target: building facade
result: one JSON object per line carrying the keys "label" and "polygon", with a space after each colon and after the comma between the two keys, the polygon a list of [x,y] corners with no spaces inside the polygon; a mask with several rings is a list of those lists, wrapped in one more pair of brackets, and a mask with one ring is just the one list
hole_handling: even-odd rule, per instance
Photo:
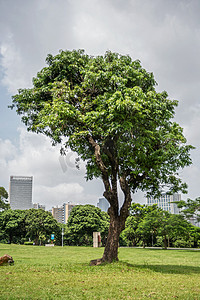
{"label": "building facade", "polygon": [[55,206],[57,207],[52,207],[52,214],[55,219],[60,223],[64,223],[64,217],[63,206]]}
{"label": "building facade", "polygon": [[16,210],[14,209],[19,209],[23,210],[32,208],[33,207],[32,200],[32,189],[33,177],[31,176],[10,176],[9,196],[9,203],[11,207],[11,209]]}
{"label": "building facade", "polygon": [[70,214],[72,210],[75,205],[76,204],[65,203],[63,204],[64,216],[64,224],[66,224],[70,215]]}
{"label": "building facade", "polygon": [[173,214],[178,214],[180,213],[180,209],[178,208],[176,203],[172,203],[175,201],[180,201],[181,199],[181,195],[176,193],[172,195],[168,195],[165,193],[163,193],[159,198],[149,197],[147,199],[147,205],[151,206],[149,205],[157,204],[159,208],[160,208]]}
{"label": "building facade", "polygon": [[72,209],[75,205],[76,204],[67,203],[65,203],[61,206],[52,207],[52,214],[55,219],[60,223],[66,224],[67,222]]}

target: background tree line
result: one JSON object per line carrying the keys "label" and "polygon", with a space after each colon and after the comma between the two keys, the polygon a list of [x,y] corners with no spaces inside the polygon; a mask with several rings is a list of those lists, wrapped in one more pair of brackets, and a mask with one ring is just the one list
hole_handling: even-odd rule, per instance
{"label": "background tree line", "polygon": [[[55,245],[61,245],[61,232],[64,227],[64,245],[92,246],[93,231],[101,232],[102,244],[104,246],[107,238],[109,225],[109,217],[107,213],[103,212],[98,208],[92,205],[78,205],[73,208],[68,220],[68,224],[61,224],[56,221],[50,213],[41,209],[19,210],[6,209],[0,213],[0,243],[26,243],[41,245],[50,242],[50,235],[55,234]],[[125,230],[121,233],[119,242],[120,246],[160,246],[164,248],[171,247],[200,247],[200,228],[191,224],[188,220],[192,217],[197,216],[200,209],[199,203],[200,199],[198,198],[194,200],[188,199],[186,202],[182,201],[178,204],[182,209],[181,214],[177,215],[171,214],[157,207],[157,205],[149,206],[132,203],[129,215],[126,221]]]}
{"label": "background tree line", "polygon": [[0,243],[11,243],[28,244],[43,245],[50,242],[51,234],[54,234],[55,238],[54,243],[57,245],[61,245],[61,236],[62,228],[64,228],[64,245],[92,245],[93,237],[93,232],[96,231],[101,232],[102,240],[102,244],[105,244],[106,236],[108,232],[109,220],[108,214],[102,211],[98,208],[92,205],[76,205],[73,209],[70,215],[67,225],[58,223],[53,217],[51,213],[40,209],[18,210],[5,209],[0,212]]}
{"label": "background tree line", "polygon": [[182,211],[181,214],[172,214],[157,207],[157,205],[148,206],[135,203],[132,203],[130,210],[130,214],[126,221],[126,225],[125,230],[121,233],[120,240],[120,244],[126,246],[160,246],[164,248],[171,247],[200,247],[200,228],[191,224]]}

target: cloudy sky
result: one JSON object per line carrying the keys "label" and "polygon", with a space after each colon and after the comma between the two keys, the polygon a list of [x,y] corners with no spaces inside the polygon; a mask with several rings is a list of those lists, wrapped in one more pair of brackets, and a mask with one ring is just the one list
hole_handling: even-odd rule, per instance
{"label": "cloudy sky", "polygon": [[[73,162],[76,155],[70,152],[65,158],[60,156],[58,147],[52,147],[50,141],[43,136],[27,132],[16,113],[7,108],[11,101],[11,96],[15,94],[19,88],[32,87],[32,78],[45,64],[45,59],[48,53],[57,54],[59,50],[85,49],[87,54],[94,55],[103,54],[108,50],[130,55],[134,59],[140,59],[146,69],[153,72],[158,83],[157,91],[166,90],[170,98],[179,100],[179,106],[176,111],[176,120],[184,129],[188,142],[197,148],[192,151],[193,165],[181,171],[180,176],[189,184],[188,194],[182,198],[195,198],[200,196],[199,182],[200,174],[200,103],[199,99],[200,77],[200,0],[194,0],[61,0],[0,0],[0,164],[0,186],[4,186],[8,191],[10,175],[27,175],[34,176],[33,202],[44,204],[49,208],[53,205],[59,205],[69,201],[82,204],[87,203],[96,204],[98,199],[103,193],[103,187],[101,181],[86,182],[84,178],[84,164],[82,163],[80,172],[74,168]],[[140,202],[144,201],[143,195],[139,194],[134,198]]]}

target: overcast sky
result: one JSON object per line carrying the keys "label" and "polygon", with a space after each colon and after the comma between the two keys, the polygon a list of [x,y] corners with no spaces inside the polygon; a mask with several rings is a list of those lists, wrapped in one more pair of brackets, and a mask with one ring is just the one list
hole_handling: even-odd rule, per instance
{"label": "overcast sky", "polygon": [[[32,87],[32,78],[45,64],[45,59],[48,53],[57,54],[59,50],[85,49],[86,53],[92,55],[104,54],[108,50],[130,55],[134,59],[140,59],[144,68],[153,73],[158,83],[157,91],[166,90],[171,98],[179,100],[179,106],[176,110],[176,120],[184,129],[188,142],[197,148],[192,151],[193,165],[181,171],[180,175],[189,185],[188,194],[183,199],[189,197],[193,199],[200,196],[199,180],[200,176],[200,103],[199,99],[200,77],[200,0],[68,0],[0,0],[0,136],[0,186],[4,186],[8,191],[10,175],[26,175],[34,176],[33,202],[43,204],[50,208],[54,205],[59,205],[69,201],[82,204],[89,203],[96,205],[98,199],[103,193],[103,186],[100,180],[86,182],[84,178],[84,164],[82,163],[80,172],[74,168],[73,161],[76,156],[69,152],[66,158],[60,157],[59,147],[52,147],[50,141],[43,136],[27,132],[16,113],[7,108],[11,101],[11,97],[20,88]],[[144,201],[143,196],[139,194],[135,197],[135,201]]]}

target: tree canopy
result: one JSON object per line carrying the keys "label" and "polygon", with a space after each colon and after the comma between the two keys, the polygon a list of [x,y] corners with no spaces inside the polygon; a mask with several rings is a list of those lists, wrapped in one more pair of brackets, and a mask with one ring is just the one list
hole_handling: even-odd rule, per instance
{"label": "tree canopy", "polygon": [[109,222],[109,218],[107,213],[103,212],[98,208],[92,205],[76,205],[72,210],[69,217],[67,224],[68,230],[67,234],[68,236],[68,244],[73,245],[92,245],[93,232],[100,232],[101,234],[102,241],[104,241],[108,232]]}
{"label": "tree canopy", "polygon": [[[178,101],[168,99],[167,92],[155,92],[156,82],[152,73],[146,71],[138,60],[133,61],[130,56],[107,51],[104,55],[95,57],[87,55],[83,50],[63,51],[53,57],[50,53],[46,60],[48,66],[43,68],[33,80],[33,88],[27,89],[20,89],[17,94],[13,96],[13,108],[15,107],[18,114],[22,115],[22,120],[30,131],[44,134],[51,138],[53,145],[60,143],[62,154],[69,147],[79,155],[86,163],[86,176],[88,180],[98,176],[102,179],[105,189],[104,196],[109,202],[110,227],[106,246],[102,261],[111,261],[117,258],[117,249],[120,232],[124,229],[129,207],[132,200],[131,194],[139,189],[148,193],[157,194],[164,186],[171,192],[186,191],[186,184],[182,183],[178,175],[179,169],[191,164],[189,152],[193,146],[187,145],[182,129],[173,119]],[[124,196],[124,201],[121,209],[119,205],[118,191],[120,187]]]}
{"label": "tree canopy", "polygon": [[161,209],[155,204],[151,206],[143,205],[136,203],[132,203],[130,209],[130,214],[127,219],[125,229],[122,233],[120,237],[120,241],[123,245],[130,246],[161,246],[165,248],[170,247],[168,246],[175,247],[192,247],[190,246],[196,247],[200,241],[199,236],[200,228],[196,227],[191,224],[181,215],[172,214],[168,212]]}
{"label": "tree canopy", "polygon": [[51,234],[55,232],[56,238],[61,236],[61,230],[57,221],[53,217],[51,213],[40,209],[18,210],[12,210],[11,209],[0,212],[0,239],[11,243],[14,242],[22,243],[29,240],[29,239],[37,245],[47,242]]}

